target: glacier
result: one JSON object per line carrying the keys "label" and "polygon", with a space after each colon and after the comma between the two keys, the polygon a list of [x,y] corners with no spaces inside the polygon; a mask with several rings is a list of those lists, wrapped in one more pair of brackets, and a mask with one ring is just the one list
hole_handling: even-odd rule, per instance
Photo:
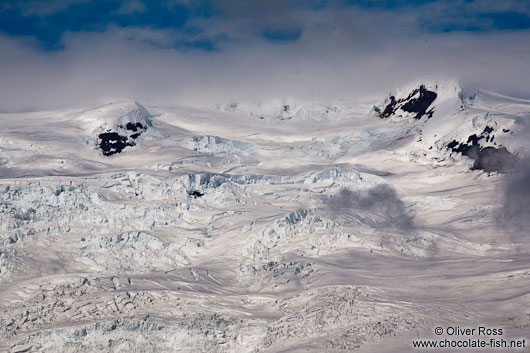
{"label": "glacier", "polygon": [[91,108],[0,114],[0,311],[0,351],[13,352],[397,352],[410,352],[413,337],[433,338],[433,327],[447,325],[501,327],[517,338],[530,329],[530,274],[528,228],[502,226],[504,180],[529,156],[530,101],[461,86],[455,82],[415,82],[369,103],[355,106],[336,101],[325,105],[282,100],[257,106],[246,102],[222,104],[210,109],[181,106],[153,106],[125,100]]}

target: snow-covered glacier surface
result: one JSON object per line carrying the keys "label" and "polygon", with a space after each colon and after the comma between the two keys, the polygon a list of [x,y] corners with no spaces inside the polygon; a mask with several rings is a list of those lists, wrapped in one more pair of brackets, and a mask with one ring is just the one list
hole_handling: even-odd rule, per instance
{"label": "snow-covered glacier surface", "polygon": [[414,85],[371,104],[353,107],[343,104],[254,106],[233,104],[209,110],[180,107],[143,106],[136,102],[121,101],[91,109],[1,114],[0,148],[0,351],[32,352],[410,352],[412,338],[431,338],[436,326],[501,327],[516,336],[530,330],[530,251],[524,227],[503,227],[503,182],[529,153],[530,102],[447,84]]}

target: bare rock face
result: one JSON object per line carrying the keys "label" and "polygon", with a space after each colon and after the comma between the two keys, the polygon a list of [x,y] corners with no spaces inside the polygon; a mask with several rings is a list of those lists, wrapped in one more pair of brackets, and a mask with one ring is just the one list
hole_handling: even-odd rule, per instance
{"label": "bare rock face", "polygon": [[425,85],[421,85],[419,88],[415,89],[405,98],[398,99],[394,96],[390,96],[388,102],[382,111],[378,107],[377,110],[380,118],[387,118],[405,113],[412,115],[414,119],[421,119],[425,114],[428,118],[432,117],[434,111],[434,107],[431,107],[437,97],[437,93],[426,89]]}
{"label": "bare rock face", "polygon": [[483,142],[493,142],[495,129],[487,125],[480,135],[474,134],[470,135],[465,143],[454,140],[447,145],[448,149],[455,153],[460,153],[465,156],[474,160],[473,170],[483,170],[486,172],[507,172],[513,169],[517,162],[517,157],[506,148],[501,146],[497,147],[480,145]]}
{"label": "bare rock face", "polygon": [[[388,98],[382,108],[374,106],[374,110],[381,119],[398,118],[393,120],[399,121],[403,118],[407,119],[414,127],[418,143],[423,143],[420,154],[427,156],[435,147],[442,154],[434,157],[438,159],[448,158],[452,159],[464,156],[474,161],[471,170],[481,170],[488,173],[496,172],[506,173],[514,169],[518,161],[517,157],[513,152],[515,148],[503,144],[504,136],[511,130],[502,127],[507,122],[502,122],[487,112],[478,121],[472,121],[463,114],[460,122],[454,125],[460,129],[446,129],[445,120],[449,112],[454,112],[454,107],[449,107],[448,101],[457,97],[462,112],[472,108],[477,97],[476,93],[468,95],[463,92],[461,87],[456,86],[456,91],[450,92],[447,87],[433,85],[429,87],[435,87],[436,91],[428,89],[423,84],[413,90],[404,98],[397,98],[393,94]],[[436,117],[431,119],[436,109],[437,113]],[[421,142],[430,137],[429,142]],[[423,116],[428,118],[422,120]]]}
{"label": "bare rock face", "polygon": [[148,125],[148,120],[151,115],[143,106],[136,102],[136,109],[120,117],[117,121],[113,129],[109,129],[98,135],[98,147],[105,156],[109,156],[120,153],[127,147],[131,147],[136,145],[135,140],[139,138],[147,129]]}

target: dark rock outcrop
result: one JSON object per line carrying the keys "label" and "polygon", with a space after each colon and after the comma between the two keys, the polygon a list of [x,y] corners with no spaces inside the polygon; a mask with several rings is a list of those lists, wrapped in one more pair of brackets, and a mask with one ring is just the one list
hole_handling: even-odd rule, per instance
{"label": "dark rock outcrop", "polygon": [[397,100],[395,96],[390,96],[389,101],[381,112],[381,109],[376,109],[380,118],[387,118],[395,114],[400,109],[405,112],[415,114],[413,119],[421,119],[425,114],[429,118],[433,116],[434,108],[429,109],[437,97],[437,93],[427,90],[425,86],[421,85],[420,87],[414,90],[405,98]]}
{"label": "dark rock outcrop", "polygon": [[193,190],[193,191],[188,192],[189,195],[194,197],[195,198],[201,197],[204,196],[204,193],[201,193],[201,192],[197,190]]}
{"label": "dark rock outcrop", "polygon": [[102,152],[105,156],[110,156],[121,152],[125,147],[130,146],[130,144],[128,141],[128,137],[117,134],[119,133],[109,131],[98,135],[100,140],[99,145]]}
{"label": "dark rock outcrop", "polygon": [[471,170],[483,170],[487,172],[507,172],[513,169],[517,163],[517,157],[510,152],[504,147],[496,147],[490,146],[484,147],[480,145],[480,141],[493,142],[494,137],[491,133],[495,130],[490,126],[486,126],[483,132],[477,136],[476,134],[470,135],[465,143],[460,143],[455,140],[446,145],[448,149],[455,153],[460,153],[465,156],[474,160],[474,164]]}
{"label": "dark rock outcrop", "polygon": [[119,125],[117,130],[121,133],[109,130],[98,135],[99,143],[98,145],[104,155],[109,156],[120,153],[124,148],[136,145],[135,141],[141,134],[147,130],[147,127],[139,122],[134,123],[128,122],[125,126]]}

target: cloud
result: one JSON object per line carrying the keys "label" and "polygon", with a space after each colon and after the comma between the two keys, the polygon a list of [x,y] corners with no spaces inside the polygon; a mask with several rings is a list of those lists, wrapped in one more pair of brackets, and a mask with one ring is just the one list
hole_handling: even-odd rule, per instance
{"label": "cloud", "polygon": [[128,14],[141,13],[145,11],[146,11],[146,7],[144,3],[142,1],[138,0],[124,0],[121,5],[119,9],[118,8],[117,13],[124,14]]}
{"label": "cloud", "polygon": [[[423,30],[418,23],[418,14],[430,6],[441,6],[438,2],[408,7],[397,12],[388,6],[375,10],[358,6],[341,6],[331,3],[325,6],[300,7],[298,2],[251,2],[251,9],[228,0],[222,8],[200,16],[190,17],[183,26],[170,26],[171,18],[167,18],[167,27],[150,23],[157,18],[147,4],[145,10],[132,16],[148,16],[131,24],[108,22],[96,31],[82,27],[61,32],[61,50],[45,50],[37,45],[39,40],[28,32],[24,36],[0,35],[0,111],[38,110],[72,106],[88,106],[120,98],[136,99],[147,104],[178,104],[211,106],[228,101],[248,101],[257,103],[272,99],[286,98],[304,101],[357,100],[367,97],[384,98],[389,91],[417,80],[460,79],[470,85],[521,97],[530,97],[526,76],[530,78],[530,48],[526,45],[530,40],[530,31],[462,32],[437,33]],[[181,1],[167,1],[165,6],[175,9],[186,5]],[[198,4],[193,11],[200,12]],[[446,11],[444,7],[435,11]]]}
{"label": "cloud", "polygon": [[9,1],[0,12],[0,32],[15,37],[28,35],[34,37],[43,48],[50,50],[56,50],[64,48],[62,41],[65,34],[70,33],[96,32],[103,33],[109,27],[118,26],[125,29],[131,27],[144,27],[154,29],[182,29],[183,33],[188,30],[185,26],[195,7],[182,5],[162,0],[154,0],[147,3],[137,0],[118,0],[96,1],[68,0],[56,0],[46,4],[47,11],[41,10],[42,2],[35,1],[23,6],[25,2]]}
{"label": "cloud", "polygon": [[359,191],[352,191],[348,189],[341,189],[339,193],[325,200],[328,207],[334,212],[343,213],[371,212],[379,216],[383,216],[383,222],[387,225],[403,229],[409,229],[413,227],[412,217],[408,214],[402,201],[397,195],[396,191],[390,185],[378,185],[370,189]]}
{"label": "cloud", "polygon": [[525,29],[530,28],[530,4],[526,2],[516,1],[497,1],[493,0],[471,1],[463,0],[447,1],[443,0],[439,1],[430,2],[418,8],[415,15],[421,27],[427,30],[438,32],[461,31],[489,31],[502,30]]}
{"label": "cloud", "polygon": [[500,222],[503,228],[507,230],[513,235],[521,234],[528,235],[530,231],[530,159],[526,158],[520,162],[515,172],[506,177],[503,188],[503,207]]}
{"label": "cloud", "polygon": [[18,10],[24,16],[28,16],[35,15],[41,17],[48,16],[55,13],[65,10],[72,5],[85,3],[91,0],[53,0],[49,1],[33,0],[22,1],[10,0],[5,0],[2,5],[4,9],[9,9]]}
{"label": "cloud", "polygon": [[103,32],[107,26],[162,28],[178,30],[183,34],[199,31],[217,34],[207,39],[213,43],[208,47],[215,48],[218,41],[239,41],[242,37],[251,42],[257,36],[274,41],[282,40],[295,41],[309,27],[318,24],[322,27],[334,27],[344,31],[362,29],[372,33],[374,29],[386,29],[386,33],[406,35],[406,31],[436,32],[467,31],[492,31],[506,29],[530,29],[530,5],[524,3],[511,1],[496,2],[491,0],[478,1],[456,0],[389,0],[373,1],[313,0],[309,1],[291,0],[251,0],[247,1],[221,0],[213,2],[205,0],[190,1],[186,0],[118,0],[98,1],[76,0],[25,1],[7,0],[0,4],[0,31],[13,36],[32,35],[44,47],[50,49],[60,49],[62,35],[67,32]]}

